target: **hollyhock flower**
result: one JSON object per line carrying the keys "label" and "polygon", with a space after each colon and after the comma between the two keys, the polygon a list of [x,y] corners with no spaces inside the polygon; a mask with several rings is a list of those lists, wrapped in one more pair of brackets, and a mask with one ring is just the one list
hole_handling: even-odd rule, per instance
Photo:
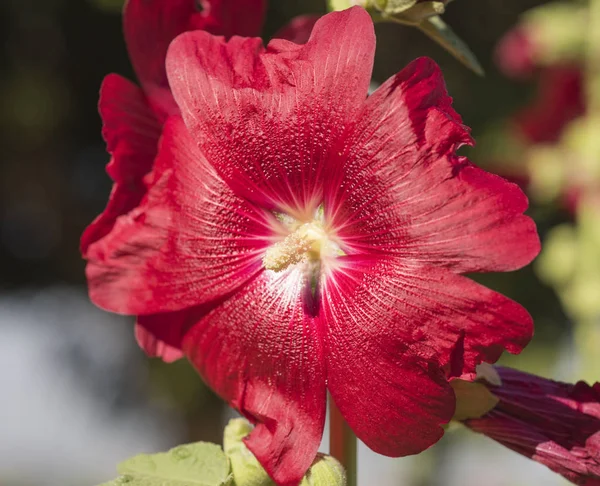
{"label": "hollyhock flower", "polygon": [[82,254],[86,255],[89,245],[109,233],[117,217],[127,213],[138,205],[146,191],[142,179],[151,169],[156,152],[162,124],[169,114],[177,113],[178,109],[170,92],[165,67],[166,52],[171,41],[179,34],[187,30],[208,29],[213,33],[224,34],[258,35],[262,24],[265,6],[264,0],[207,0],[201,3],[204,11],[198,11],[195,0],[129,0],[124,7],[123,18],[125,39],[141,88],[115,73],[107,76],[102,86],[99,107],[104,123],[103,133],[112,157],[106,170],[115,182],[106,210],[86,229],[81,242]]}
{"label": "hollyhock flower", "polygon": [[[495,385],[488,382],[482,381],[498,400],[497,404],[491,411],[479,418],[468,419],[463,422],[466,426],[495,440],[515,451],[543,464],[578,485],[600,486],[600,382],[591,386],[583,382],[569,384],[550,380],[509,368],[495,367],[498,379]],[[458,402],[461,397],[457,395]]]}
{"label": "hollyhock flower", "polygon": [[[152,169],[163,124],[169,115],[179,113],[179,109],[173,98],[166,75],[165,61],[168,45],[180,33],[191,30],[204,30],[213,34],[254,36],[259,35],[266,10],[266,0],[205,0],[198,2],[194,0],[127,0],[123,14],[126,44],[141,87],[116,74],[107,75],[102,85],[99,108],[104,124],[103,134],[112,157],[106,171],[115,183],[106,208],[85,231],[81,240],[81,252],[87,258],[89,246],[110,234],[118,217],[129,214],[139,205],[146,193],[144,178]],[[151,356],[158,356],[167,362],[182,358],[181,350],[165,343],[150,332],[151,327],[136,324],[135,332],[139,345]],[[287,38],[298,43],[305,42],[316,19],[312,16],[304,16],[294,20],[275,35],[281,38]]]}
{"label": "hollyhock flower", "polygon": [[495,362],[504,349],[518,353],[532,336],[532,321],[523,307],[461,275],[468,272],[515,270],[530,262],[540,249],[533,221],[522,214],[528,202],[518,187],[482,170],[454,152],[472,141],[458,114],[452,109],[439,68],[427,58],[415,61],[367,97],[375,48],[374,25],[364,8],[356,7],[322,16],[305,46],[275,39],[263,48],[260,39],[235,37],[228,41],[201,31],[183,33],[172,42],[167,58],[168,80],[182,115],[168,118],[153,171],[146,181],[149,190],[137,209],[117,220],[110,234],[89,246],[87,272],[92,301],[107,310],[138,316],[139,323],[169,345],[183,350],[209,385],[256,426],[245,443],[279,485],[297,484],[316,456],[324,426],[327,389],[357,436],[378,453],[395,456],[418,453],[438,440],[454,412],[455,398],[447,378],[471,370],[482,361]]}

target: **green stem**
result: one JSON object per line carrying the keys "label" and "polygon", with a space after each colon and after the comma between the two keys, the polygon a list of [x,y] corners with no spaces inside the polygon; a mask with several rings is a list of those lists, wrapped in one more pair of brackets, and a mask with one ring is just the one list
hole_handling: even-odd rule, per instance
{"label": "green stem", "polygon": [[330,455],[337,459],[342,464],[346,471],[347,479],[347,486],[357,486],[357,441],[356,437],[339,410],[330,396]]}

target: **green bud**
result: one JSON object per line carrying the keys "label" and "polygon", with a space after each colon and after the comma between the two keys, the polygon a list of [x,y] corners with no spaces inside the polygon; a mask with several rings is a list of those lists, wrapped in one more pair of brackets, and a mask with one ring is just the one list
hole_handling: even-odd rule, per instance
{"label": "green bud", "polygon": [[300,484],[300,486],[346,486],[346,475],[343,467],[334,457],[319,453],[313,464]]}
{"label": "green bud", "polygon": [[[252,425],[244,419],[232,419],[226,427],[224,435],[224,451],[230,461],[234,480],[236,486],[275,486],[275,484],[266,473],[258,461],[242,441],[253,429]],[[345,472],[341,464],[329,455],[318,454],[311,467],[301,482],[299,486],[346,486]]]}
{"label": "green bud", "polygon": [[243,442],[243,438],[250,434],[253,428],[249,422],[241,418],[230,420],[224,431],[224,450],[226,455],[230,461],[234,479],[236,486],[275,486],[275,484],[270,478],[257,459],[249,450]]}
{"label": "green bud", "polygon": [[345,10],[354,6],[360,6],[368,10],[374,7],[373,6],[374,0],[328,0],[328,7],[329,11],[338,11]]}
{"label": "green bud", "polygon": [[233,480],[228,461],[220,446],[211,443],[197,442],[176,447],[165,453],[149,454],[140,454],[125,461],[118,465],[117,469],[121,477],[112,481],[101,486],[233,486]]}
{"label": "green bud", "polygon": [[381,12],[391,16],[400,14],[412,8],[417,4],[417,0],[373,0],[374,7]]}

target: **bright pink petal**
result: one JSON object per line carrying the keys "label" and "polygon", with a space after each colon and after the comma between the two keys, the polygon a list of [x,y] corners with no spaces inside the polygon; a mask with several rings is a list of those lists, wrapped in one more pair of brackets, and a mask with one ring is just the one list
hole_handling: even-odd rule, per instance
{"label": "bright pink petal", "polygon": [[522,214],[527,207],[527,199],[517,186],[472,165],[466,158],[455,156],[455,150],[462,145],[472,143],[468,131],[452,108],[439,68],[430,60],[422,57],[385,83],[368,99],[366,108],[354,132],[339,150],[339,157],[346,160],[345,176],[337,181],[333,176],[325,196],[325,206],[341,240],[347,244],[349,252],[384,252],[415,263],[450,267],[457,272],[514,270],[528,264],[539,252],[539,241],[533,220]]}
{"label": "bright pink petal", "polygon": [[110,235],[89,247],[87,273],[90,295],[96,305],[114,312],[141,315],[180,310],[217,299],[236,289],[259,271],[263,265],[261,259],[271,231],[268,218],[274,217],[256,209],[234,195],[205,161],[202,154],[194,144],[180,118],[172,117],[165,126],[159,154],[153,171],[148,194],[140,206],[127,215],[118,219]]}
{"label": "bright pink petal", "polygon": [[151,99],[155,108],[167,114],[175,114],[177,110],[169,90],[165,67],[165,62],[168,46],[176,36],[186,31],[198,29],[205,30],[214,34],[230,36],[234,35],[251,36],[260,35],[266,7],[266,0],[202,0],[198,9],[196,0],[128,0],[124,9],[124,32],[131,59],[142,86]]}
{"label": "bright pink petal", "polygon": [[209,161],[235,192],[267,207],[289,208],[309,208],[320,201],[323,169],[330,159],[329,151],[343,135],[346,125],[354,121],[366,97],[373,59],[375,40],[372,21],[364,9],[357,7],[345,11],[328,14],[317,21],[308,44],[301,46],[282,40],[273,40],[265,50],[258,39],[233,38],[229,43],[202,32],[185,33],[173,42],[167,58],[167,68],[173,92],[187,124]]}
{"label": "bright pink petal", "polygon": [[275,481],[282,486],[296,486],[314,459],[320,443],[324,424],[326,395],[322,352],[315,320],[306,312],[303,296],[307,285],[301,271],[291,269],[280,273],[264,272],[232,297],[200,320],[185,337],[184,350],[201,375],[214,390],[245,416],[258,425],[246,441],[247,445]]}
{"label": "bright pink petal", "polygon": [[131,82],[115,74],[111,74],[106,77],[102,85],[99,108],[103,121],[103,134],[107,144],[107,148],[112,157],[107,167],[107,172],[115,183],[105,210],[84,232],[81,239],[81,251],[86,258],[89,245],[106,236],[112,229],[118,217],[128,213],[139,204],[146,192],[142,178],[151,170],[160,135],[160,126],[148,104],[143,92]]}
{"label": "bright pink petal", "polygon": [[299,44],[305,44],[309,39],[313,28],[320,16],[308,14],[295,17],[287,24],[284,27],[277,31],[273,38],[284,39]]}

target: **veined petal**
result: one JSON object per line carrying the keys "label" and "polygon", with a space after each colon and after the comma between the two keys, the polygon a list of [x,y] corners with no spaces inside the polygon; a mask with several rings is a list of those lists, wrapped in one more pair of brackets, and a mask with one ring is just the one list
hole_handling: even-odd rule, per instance
{"label": "veined petal", "polygon": [[101,88],[99,110],[103,120],[103,135],[106,141],[108,150],[113,157],[107,167],[108,173],[115,183],[111,192],[107,206],[103,213],[90,224],[83,234],[81,240],[81,250],[85,259],[89,245],[106,236],[112,229],[117,218],[131,211],[139,204],[146,192],[143,177],[151,170],[160,136],[160,126],[141,89],[121,76],[111,73],[105,78]]}
{"label": "veined petal", "polygon": [[466,158],[456,156],[455,151],[460,145],[472,143],[468,131],[452,108],[439,68],[432,61],[423,58],[416,61],[385,83],[368,99],[366,108],[353,135],[349,137],[339,155],[348,161],[344,177],[330,184],[331,191],[325,196],[325,206],[340,238],[346,242],[351,252],[386,252],[411,261],[448,267],[459,273],[479,271],[504,271],[517,269],[529,263],[539,252],[540,244],[533,221],[522,213],[527,207],[527,198],[517,186],[472,165]]}
{"label": "veined petal", "polygon": [[127,215],[118,219],[111,233],[88,249],[88,265],[86,271],[92,300],[99,306],[119,313],[143,315],[180,310],[209,302],[229,294],[262,269],[261,259],[271,231],[270,220],[273,216],[253,207],[234,195],[206,162],[179,117],[172,117],[166,124],[154,169],[148,181],[149,192],[140,206]]}
{"label": "veined petal", "polygon": [[302,46],[276,38],[264,49],[259,39],[232,38],[229,44],[204,32],[188,32],[174,40],[167,57],[167,69],[173,92],[186,123],[208,159],[235,193],[271,208],[312,208],[321,201],[323,167],[330,161],[329,152],[343,134],[347,124],[352,123],[364,103],[370,78],[374,52],[375,40],[372,21],[364,9],[356,7],[342,12],[331,13],[316,22],[309,41]]}
{"label": "veined petal", "polygon": [[532,335],[532,321],[526,311],[515,302],[448,270],[406,265],[396,259],[374,257],[349,256],[340,258],[335,268],[328,272],[323,281],[321,310],[323,326],[328,331],[326,349],[328,388],[340,410],[359,438],[375,451],[389,456],[401,456],[420,452],[436,442],[443,434],[440,425],[448,422],[454,413],[455,399],[446,377],[472,371],[479,362],[495,362],[504,349],[518,353]]}
{"label": "veined petal", "polygon": [[338,408],[359,439],[376,452],[388,456],[396,457],[419,453],[438,441],[444,435],[441,425],[449,422],[453,415],[455,402],[454,395],[441,368],[433,362],[420,357],[402,344],[393,339],[387,339],[365,328],[362,315],[350,323],[337,320],[346,310],[340,310],[343,288],[330,288],[324,292],[324,319],[328,326],[328,336],[325,356],[327,360],[327,386]]}
{"label": "veined petal", "polygon": [[128,0],[123,12],[124,32],[131,60],[144,90],[150,98],[155,108],[164,115],[174,114],[178,111],[170,92],[166,74],[165,63],[168,46],[176,36],[186,31],[198,29],[221,35],[244,35],[249,36],[260,35],[266,7],[266,0],[202,0],[199,5],[195,0]]}
{"label": "veined petal", "polygon": [[291,269],[280,273],[264,272],[234,295],[198,321],[184,338],[184,350],[201,375],[215,391],[257,426],[246,440],[247,445],[273,479],[281,486],[296,486],[315,458],[321,439],[325,416],[325,378],[321,345],[315,320],[307,314],[302,296],[306,290],[305,276],[299,269]]}
{"label": "veined petal", "polygon": [[439,268],[415,265],[396,258],[361,256],[340,257],[335,269],[331,270],[324,279],[323,302],[330,322],[348,323],[347,330],[354,326],[366,341],[369,335],[374,339],[385,339],[390,347],[394,346],[410,355],[429,360],[454,376],[473,371],[480,362],[495,362],[505,348],[512,353],[519,353],[532,337],[533,327],[531,317],[519,304],[467,278]]}

